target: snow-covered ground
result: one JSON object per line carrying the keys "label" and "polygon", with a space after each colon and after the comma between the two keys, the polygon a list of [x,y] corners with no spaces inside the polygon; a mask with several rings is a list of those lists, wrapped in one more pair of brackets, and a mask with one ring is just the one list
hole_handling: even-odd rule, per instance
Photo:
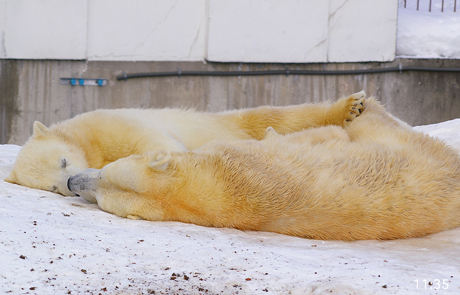
{"label": "snow-covered ground", "polygon": [[406,0],[406,8],[404,8],[404,0],[399,0],[397,41],[397,49],[396,53],[398,57],[421,58],[460,58],[460,0],[457,0],[456,12],[454,12],[454,0],[444,0],[444,12],[441,12],[442,0],[432,0],[432,8],[430,13],[429,8],[430,0],[419,0],[419,9],[417,12],[417,0]]}
{"label": "snow-covered ground", "polygon": [[[77,197],[67,197],[43,191],[25,188],[0,181],[0,294],[367,294],[460,294],[460,228],[421,238],[387,241],[365,241],[351,242],[310,240],[263,232],[245,232],[232,229],[207,228],[183,223],[138,221],[125,219],[107,213]],[[433,125],[416,128],[436,136],[460,148],[460,119]],[[11,169],[20,147],[13,145],[0,145],[0,180],[4,179]]]}

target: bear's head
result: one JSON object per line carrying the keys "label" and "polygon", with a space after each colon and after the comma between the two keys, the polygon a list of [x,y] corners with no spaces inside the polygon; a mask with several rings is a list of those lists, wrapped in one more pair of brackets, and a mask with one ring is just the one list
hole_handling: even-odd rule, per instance
{"label": "bear's head", "polygon": [[22,148],[18,155],[12,171],[5,181],[25,186],[32,188],[36,188],[62,194],[65,196],[74,196],[75,194],[69,191],[67,187],[67,181],[69,177],[78,173],[88,167],[83,153],[64,141],[37,120],[34,124],[33,135]]}
{"label": "bear's head", "polygon": [[[105,211],[110,212],[122,217],[133,216],[139,216],[152,220],[160,220],[162,215],[161,206],[151,206],[162,199],[171,188],[175,173],[170,164],[172,158],[170,154],[162,151],[158,152],[148,152],[142,155],[134,155],[120,159],[105,166],[101,169],[87,169],[76,175],[69,178],[67,183],[69,191],[82,197],[89,202],[97,202],[100,208]],[[147,207],[151,209],[146,210]]]}

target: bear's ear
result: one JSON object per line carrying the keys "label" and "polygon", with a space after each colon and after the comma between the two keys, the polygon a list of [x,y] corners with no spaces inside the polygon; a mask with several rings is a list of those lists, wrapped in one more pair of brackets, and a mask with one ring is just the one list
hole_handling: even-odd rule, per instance
{"label": "bear's ear", "polygon": [[49,129],[44,125],[38,121],[35,121],[33,127],[33,138],[38,138],[46,136],[49,132]]}
{"label": "bear's ear", "polygon": [[271,126],[269,128],[268,126],[265,132],[264,139],[269,139],[277,136],[278,134]]}
{"label": "bear's ear", "polygon": [[160,171],[165,171],[167,168],[169,164],[171,159],[171,155],[166,153],[167,152],[153,152],[147,154],[149,164],[148,164],[150,168]]}

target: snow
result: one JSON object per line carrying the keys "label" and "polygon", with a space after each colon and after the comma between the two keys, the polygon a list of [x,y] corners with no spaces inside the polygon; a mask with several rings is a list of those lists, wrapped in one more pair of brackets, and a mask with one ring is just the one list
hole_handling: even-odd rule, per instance
{"label": "snow", "polygon": [[430,1],[426,0],[419,1],[420,5],[417,12],[417,0],[407,0],[405,9],[404,7],[404,0],[399,0],[397,40],[397,47],[396,54],[398,57],[413,58],[460,58],[460,1],[457,1],[457,5],[456,12],[454,12],[454,0],[444,0],[444,12],[441,12],[442,0],[432,0],[432,7],[430,13],[429,6]]}
{"label": "snow", "polygon": [[[0,181],[0,294],[326,294],[460,294],[460,228],[420,238],[386,241],[363,241],[353,242],[309,240],[265,232],[245,232],[232,229],[209,228],[174,222],[154,222],[123,219],[100,210],[96,205],[87,203],[80,197],[66,197],[48,192],[23,187]],[[460,149],[460,119],[432,125],[415,128],[433,135]],[[20,147],[15,145],[0,145],[0,180],[9,174]]]}

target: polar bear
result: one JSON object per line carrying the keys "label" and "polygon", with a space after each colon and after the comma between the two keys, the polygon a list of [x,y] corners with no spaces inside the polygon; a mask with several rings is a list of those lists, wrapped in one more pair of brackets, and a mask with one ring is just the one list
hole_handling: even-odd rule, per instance
{"label": "polar bear", "polygon": [[270,125],[281,134],[302,130],[306,128],[333,124],[341,126],[359,115],[363,108],[363,97],[358,95],[341,98],[334,103],[309,104],[281,107],[262,107],[216,113],[196,112],[192,110],[170,109],[133,109],[99,110],[83,114],[71,119],[54,125],[49,128],[38,122],[34,123],[33,135],[20,151],[12,171],[5,181],[33,188],[46,190],[68,196],[74,195],[67,189],[67,179],[87,168],[100,168],[120,158],[155,150],[176,151],[184,151],[194,149],[214,139],[238,140],[243,139],[262,139],[266,128]]}
{"label": "polar bear", "polygon": [[390,239],[417,237],[460,226],[460,156],[444,143],[414,130],[390,115],[376,99],[370,97],[365,103],[363,114],[344,126],[325,126],[285,135],[278,135],[273,128],[268,128],[264,140],[244,140],[232,142],[213,141],[193,151],[177,152],[155,151],[118,160],[99,170],[90,169],[70,178],[68,182],[69,189],[89,201],[96,202],[102,210],[124,217],[158,221],[176,221],[214,227],[228,227],[243,230],[266,231],[313,239],[337,240]]}

